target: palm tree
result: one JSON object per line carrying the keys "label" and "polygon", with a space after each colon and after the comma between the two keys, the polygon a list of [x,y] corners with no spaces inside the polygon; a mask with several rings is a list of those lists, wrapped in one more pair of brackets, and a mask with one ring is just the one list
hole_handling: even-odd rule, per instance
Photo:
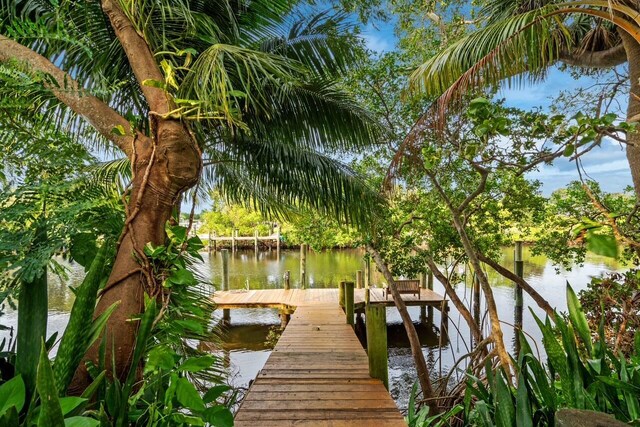
{"label": "palm tree", "polygon": [[[494,85],[505,79],[517,83],[544,79],[548,68],[559,62],[572,66],[587,68],[610,68],[628,62],[630,89],[626,122],[637,123],[640,119],[640,24],[638,4],[630,2],[609,2],[594,0],[560,2],[545,0],[535,2],[519,0],[490,0],[480,12],[480,25],[485,25],[447,47],[416,69],[412,75],[412,84],[416,89],[440,96],[431,111],[419,120],[412,136],[416,135],[433,117],[432,112],[438,109],[441,118],[448,105],[472,88],[484,85]],[[636,194],[640,200],[640,132],[629,132],[626,136],[626,150]]]}
{"label": "palm tree", "polygon": [[[36,109],[53,125],[79,136],[87,144],[98,144],[128,156],[133,174],[126,196],[126,219],[113,268],[96,310],[96,315],[120,300],[107,326],[107,358],[118,376],[126,373],[138,326],[129,320],[142,312],[145,292],[155,296],[162,290],[146,272],[144,244],[160,245],[165,242],[165,225],[184,194],[204,176],[204,182],[220,187],[231,199],[253,201],[267,211],[283,204],[311,206],[350,222],[363,223],[369,212],[367,207],[373,196],[353,173],[329,155],[334,152],[369,146],[381,133],[381,128],[334,83],[356,58],[355,41],[345,34],[346,20],[322,14],[297,19],[289,0],[251,1],[146,0],[129,3],[112,0],[78,2],[74,0],[52,1],[4,0],[0,9],[0,64],[11,78],[0,72],[0,92],[20,99],[28,90],[29,106],[11,113],[28,121],[30,109]],[[89,383],[87,372],[78,372],[73,387],[81,390]],[[25,76],[29,84],[14,85],[15,75]],[[87,356],[97,360],[97,348]]]}

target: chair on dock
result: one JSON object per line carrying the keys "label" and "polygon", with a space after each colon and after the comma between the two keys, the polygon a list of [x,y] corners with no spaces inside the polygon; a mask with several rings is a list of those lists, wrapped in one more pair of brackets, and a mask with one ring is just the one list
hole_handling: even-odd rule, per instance
{"label": "chair on dock", "polygon": [[[396,285],[397,289],[400,294],[412,294],[418,297],[420,296],[420,281],[413,279],[402,279],[400,280],[396,280],[394,281]],[[390,293],[388,285],[384,287],[383,292],[385,299],[387,299]]]}

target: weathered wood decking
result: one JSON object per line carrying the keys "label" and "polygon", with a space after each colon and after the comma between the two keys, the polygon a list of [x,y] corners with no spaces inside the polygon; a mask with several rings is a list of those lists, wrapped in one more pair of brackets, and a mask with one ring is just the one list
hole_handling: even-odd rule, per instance
{"label": "weathered wood decking", "polygon": [[[235,422],[236,426],[368,426],[405,426],[403,419],[391,397],[380,380],[373,379],[369,376],[367,356],[351,327],[345,323],[345,316],[337,301],[337,294],[304,290],[309,296],[297,295],[297,308],[271,355],[251,387],[236,415]],[[283,300],[273,294],[261,302],[281,304]],[[284,297],[296,296],[295,290],[285,291]],[[291,304],[293,299],[287,298],[287,304]],[[232,299],[225,296],[227,303]]]}
{"label": "weathered wood decking", "polygon": [[[326,289],[292,289],[288,290],[282,289],[216,291],[214,295],[215,301],[219,309],[256,308],[278,308],[297,307],[321,304],[333,304],[338,305],[339,291],[333,287]],[[420,289],[420,295],[403,295],[402,298],[407,306],[431,306],[439,309],[446,301],[444,297],[429,289]],[[370,288],[370,303],[388,306],[395,306],[392,298],[384,298],[382,288]],[[354,289],[354,300],[356,308],[364,307],[365,289]]]}
{"label": "weathered wood decking", "polygon": [[[382,382],[370,377],[368,357],[339,305],[339,289],[272,289],[268,290],[251,290],[215,291],[214,299],[219,309],[260,308],[279,308],[284,317],[296,310],[267,362],[250,388],[236,415],[237,426],[373,426],[405,426],[404,420]],[[447,313],[446,298],[428,289],[420,289],[419,295],[402,295],[403,299],[408,306],[434,307]],[[393,299],[386,299],[381,288],[371,288],[369,303],[377,305],[394,306]],[[365,289],[354,289],[354,305],[357,311],[365,307]]]}

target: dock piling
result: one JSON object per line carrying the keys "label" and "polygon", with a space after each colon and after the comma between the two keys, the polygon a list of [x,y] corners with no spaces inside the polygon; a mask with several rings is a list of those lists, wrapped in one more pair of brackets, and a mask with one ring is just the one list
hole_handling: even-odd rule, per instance
{"label": "dock piling", "polygon": [[346,323],[353,326],[354,324],[354,314],[355,310],[354,303],[354,286],[355,286],[354,282],[344,282],[344,297],[345,307]]}
{"label": "dock piling", "polygon": [[[221,251],[222,263],[222,291],[229,291],[229,271],[228,266],[229,252],[226,248]],[[230,309],[223,309],[223,325],[230,325]]]}
{"label": "dock piling", "polygon": [[363,287],[363,271],[361,270],[357,270],[356,273],[356,285],[357,289],[362,289]]}
{"label": "dock piling", "polygon": [[254,231],[254,250],[256,257],[258,254],[258,231],[256,228]]}
{"label": "dock piling", "polygon": [[345,281],[340,281],[338,290],[339,288],[338,300],[340,307],[345,308]]}
{"label": "dock piling", "polygon": [[301,289],[306,289],[307,281],[306,263],[307,249],[307,244],[303,243],[300,247],[300,275]]}
{"label": "dock piling", "polygon": [[447,300],[443,300],[440,306],[441,316],[440,339],[440,346],[443,346],[446,341],[448,341],[448,314],[449,308]]}
{"label": "dock piling", "polygon": [[[434,286],[434,277],[433,273],[429,268],[427,275],[427,289],[433,291]],[[434,307],[430,306],[427,309],[427,323],[432,324],[433,324],[433,308]]]}
{"label": "dock piling", "polygon": [[[514,324],[516,329],[521,329],[523,322],[523,292],[522,287],[518,284],[516,284],[515,291],[515,315]],[[523,278],[524,274],[523,248],[522,241],[515,242],[514,263],[514,272],[518,277]],[[515,340],[516,354],[519,354],[520,349],[519,340]]]}
{"label": "dock piling", "polygon": [[381,380],[388,391],[389,387],[388,374],[387,326],[386,323],[386,309],[383,305],[366,304],[365,309],[366,323],[367,349],[369,365],[369,373],[372,378],[376,378]]}
{"label": "dock piling", "polygon": [[285,290],[289,290],[290,288],[290,272],[288,269],[284,274],[284,288]]}
{"label": "dock piling", "polygon": [[[422,305],[420,307],[420,321],[423,325],[427,324],[427,310],[426,306]],[[423,289],[427,289],[427,275],[426,270],[425,272],[421,272],[419,277],[420,283],[420,288]]]}
{"label": "dock piling", "polygon": [[364,282],[365,288],[370,288],[371,286],[371,272],[370,259],[368,256],[365,260]]}

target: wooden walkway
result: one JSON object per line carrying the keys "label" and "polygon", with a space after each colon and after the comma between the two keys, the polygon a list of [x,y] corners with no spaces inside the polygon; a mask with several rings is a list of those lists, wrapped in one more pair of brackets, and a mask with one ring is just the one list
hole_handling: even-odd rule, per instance
{"label": "wooden walkway", "polygon": [[[374,380],[369,375],[367,356],[351,327],[345,323],[345,316],[337,301],[337,289],[334,296],[329,290],[310,289],[300,291],[308,295],[303,297],[293,290],[274,290],[272,295],[264,294],[260,304],[292,304],[298,307],[261,372],[251,386],[236,415],[235,426],[323,426],[327,427],[358,426],[406,426],[394,402],[380,380]],[[242,295],[229,292],[221,296],[217,291],[215,299],[221,307],[233,305],[232,297]],[[245,296],[255,295],[248,291]]]}
{"label": "wooden walkway", "polygon": [[[338,305],[339,292],[337,288],[330,288],[326,289],[293,289],[287,290],[281,289],[216,291],[213,297],[218,309],[257,308],[288,308],[301,307],[320,304],[331,304]],[[429,306],[441,309],[446,300],[443,296],[429,289],[421,289],[419,297],[414,295],[402,295],[402,298],[407,306]],[[393,298],[384,299],[381,288],[370,288],[370,303],[394,306]],[[365,289],[354,289],[354,300],[356,309],[364,307]]]}

